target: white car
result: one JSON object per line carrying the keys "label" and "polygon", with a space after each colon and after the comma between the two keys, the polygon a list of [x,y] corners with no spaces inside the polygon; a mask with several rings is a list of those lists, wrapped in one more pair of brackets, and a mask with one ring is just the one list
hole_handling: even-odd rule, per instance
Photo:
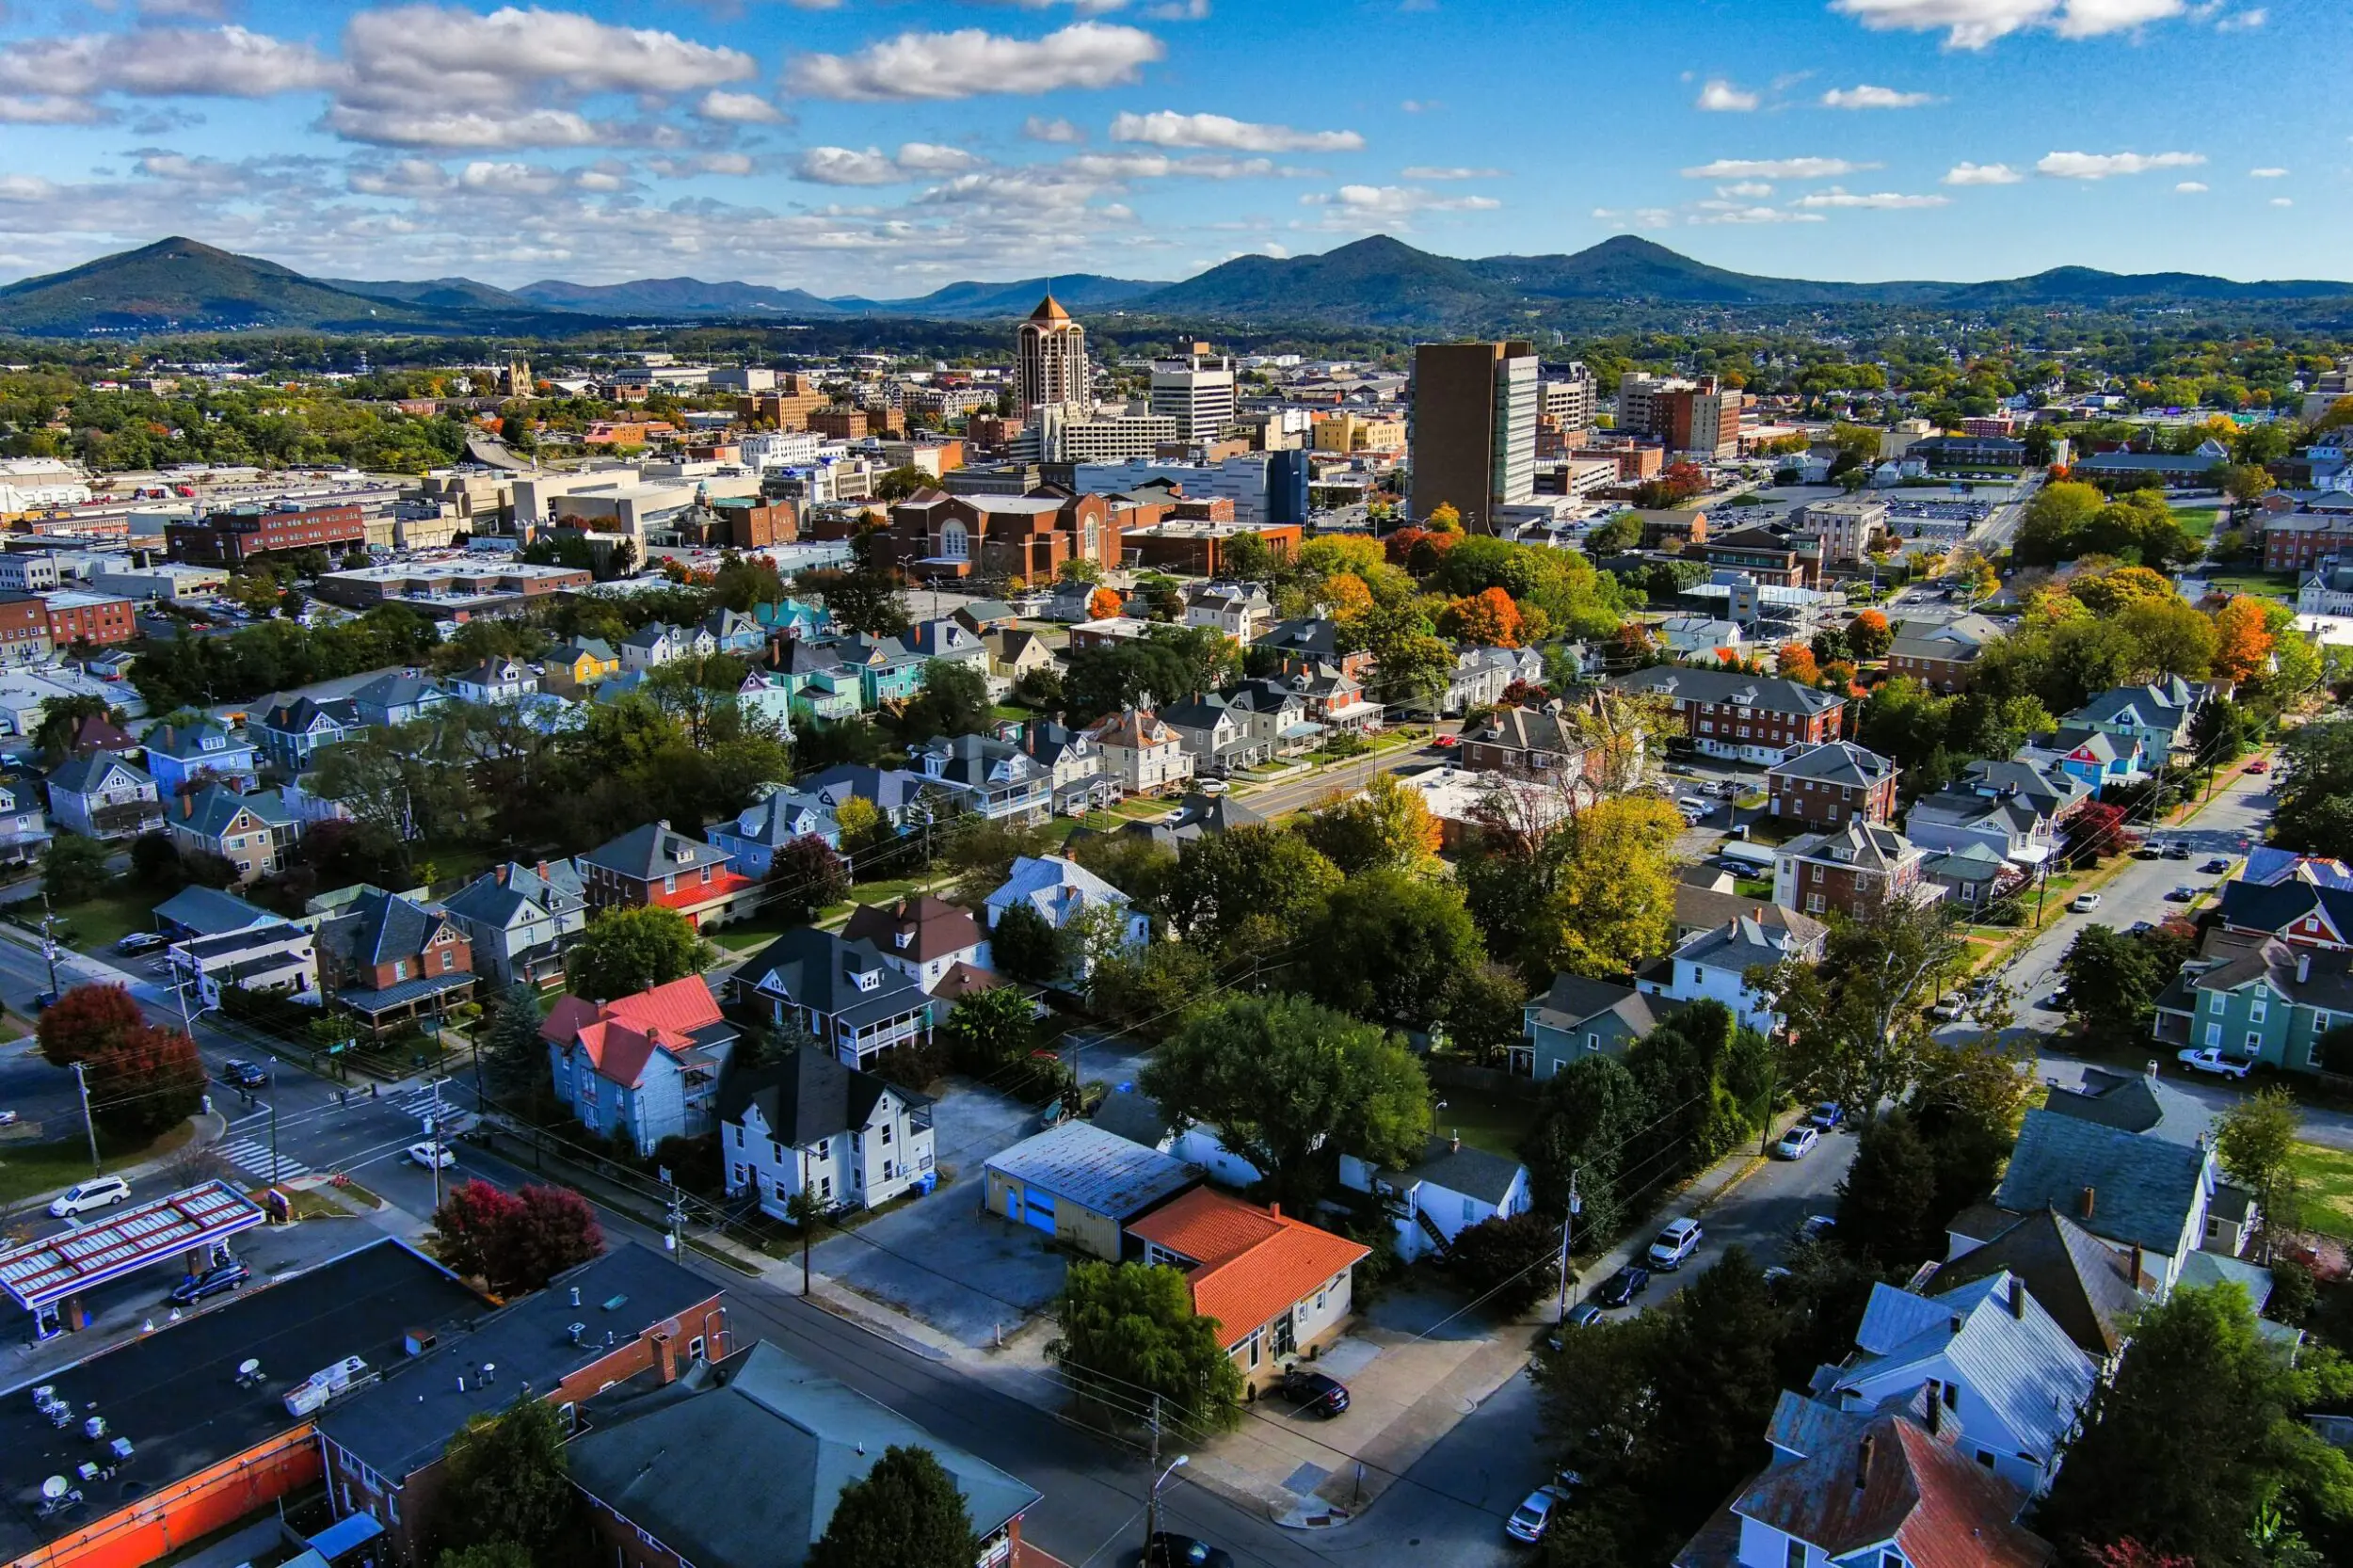
{"label": "white car", "polygon": [[424,1141],[408,1146],[406,1153],[408,1159],[421,1167],[447,1169],[456,1163],[456,1155],[448,1145],[432,1141]]}
{"label": "white car", "polygon": [[1811,1126],[1801,1124],[1789,1129],[1775,1145],[1773,1152],[1780,1159],[1793,1160],[1801,1159],[1813,1150],[1820,1141],[1820,1132]]}
{"label": "white car", "polygon": [[2226,1057],[2216,1047],[2201,1049],[2185,1049],[2177,1053],[2177,1061],[2184,1065],[2197,1071],[2212,1073],[2233,1079],[2245,1079],[2250,1071],[2251,1063]]}
{"label": "white car", "polygon": [[1943,994],[1929,1010],[1931,1018],[1943,1022],[1958,1021],[1964,1014],[1966,1009],[1966,998],[1960,991],[1949,991]]}
{"label": "white car", "polygon": [[1226,779],[1213,777],[1204,777],[1196,781],[1196,792],[1212,797],[1222,796],[1227,793],[1230,787]]}
{"label": "white car", "polygon": [[1685,1217],[1669,1222],[1647,1250],[1652,1268],[1667,1272],[1678,1268],[1699,1245],[1705,1232],[1694,1220]]}
{"label": "white car", "polygon": [[69,1218],[126,1201],[133,1195],[129,1184],[120,1176],[101,1176],[77,1183],[54,1199],[47,1208],[52,1217]]}
{"label": "white car", "polygon": [[1569,1496],[1565,1489],[1557,1485],[1545,1485],[1529,1494],[1506,1521],[1505,1530],[1513,1540],[1531,1544],[1541,1541],[1548,1526],[1550,1512]]}
{"label": "white car", "polygon": [[2102,897],[2099,893],[2088,892],[2078,895],[2071,901],[2070,907],[2073,912],[2088,913],[2097,909],[2101,905]]}

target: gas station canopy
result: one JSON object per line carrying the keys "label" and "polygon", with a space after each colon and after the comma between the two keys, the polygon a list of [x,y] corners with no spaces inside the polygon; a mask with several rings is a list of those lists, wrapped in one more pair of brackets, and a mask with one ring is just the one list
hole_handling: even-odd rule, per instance
{"label": "gas station canopy", "polygon": [[87,1289],[264,1223],[264,1211],[224,1181],[216,1180],[124,1209],[104,1220],[0,1252],[0,1292],[24,1310],[39,1312]]}

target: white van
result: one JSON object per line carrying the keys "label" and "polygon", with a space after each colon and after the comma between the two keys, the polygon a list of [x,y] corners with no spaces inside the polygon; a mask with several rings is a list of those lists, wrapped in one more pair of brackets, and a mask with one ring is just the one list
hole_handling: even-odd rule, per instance
{"label": "white van", "polygon": [[101,1176],[78,1183],[65,1191],[49,1205],[49,1212],[53,1217],[69,1218],[126,1201],[132,1196],[131,1188],[123,1178],[114,1176]]}

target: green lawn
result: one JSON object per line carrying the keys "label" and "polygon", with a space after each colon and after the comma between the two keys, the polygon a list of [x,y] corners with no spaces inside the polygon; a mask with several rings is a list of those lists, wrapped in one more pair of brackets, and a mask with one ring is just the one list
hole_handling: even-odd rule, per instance
{"label": "green lawn", "polygon": [[1433,1110],[1433,1129],[1443,1137],[1458,1133],[1467,1144],[1517,1160],[1518,1146],[1535,1124],[1536,1101],[1532,1083],[1527,1093],[1500,1094],[1474,1087],[1451,1086],[1433,1090],[1436,1099],[1445,1101],[1444,1108]]}
{"label": "green lawn", "polygon": [[2353,1153],[2299,1142],[2296,1146],[2294,1170],[2302,1189],[2303,1228],[2342,1240],[2353,1241]]}
{"label": "green lawn", "polygon": [[2181,526],[2191,537],[2202,540],[2211,537],[2219,516],[2219,507],[2177,508],[2174,514]]}
{"label": "green lawn", "polygon": [[2224,575],[2207,579],[2210,590],[2227,594],[2241,594],[2292,600],[2297,587],[2296,576],[2292,573],[2257,572]]}
{"label": "green lawn", "polygon": [[[0,1206],[12,1205],[38,1194],[62,1188],[91,1175],[88,1140],[77,1126],[72,1137],[36,1144],[0,1144]],[[192,1125],[184,1123],[152,1144],[127,1148],[117,1145],[102,1132],[100,1143],[104,1169],[111,1171],[164,1155],[188,1142]]]}
{"label": "green lawn", "polygon": [[56,908],[62,922],[61,934],[67,945],[92,955],[101,955],[118,939],[135,931],[153,930],[152,907],[163,900],[151,890],[120,884],[95,898]]}

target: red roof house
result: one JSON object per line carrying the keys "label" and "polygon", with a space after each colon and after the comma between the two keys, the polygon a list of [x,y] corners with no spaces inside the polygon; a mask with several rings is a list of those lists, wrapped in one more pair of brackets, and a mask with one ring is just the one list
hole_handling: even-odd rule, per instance
{"label": "red roof house", "polygon": [[669,1136],[695,1136],[712,1129],[718,1078],[736,1037],[704,979],[695,974],[639,994],[599,1004],[568,995],[557,1001],[540,1031],[550,1048],[555,1091],[584,1124],[605,1136],[627,1136],[643,1155]]}
{"label": "red roof house", "polygon": [[1369,1248],[1282,1214],[1278,1205],[1265,1209],[1206,1188],[1197,1188],[1128,1225],[1128,1233],[1144,1242],[1145,1261],[1185,1270],[1196,1314],[1217,1320],[1220,1339],[1249,1380],[1275,1374],[1283,1361],[1336,1337],[1352,1309],[1353,1265],[1369,1255]]}

